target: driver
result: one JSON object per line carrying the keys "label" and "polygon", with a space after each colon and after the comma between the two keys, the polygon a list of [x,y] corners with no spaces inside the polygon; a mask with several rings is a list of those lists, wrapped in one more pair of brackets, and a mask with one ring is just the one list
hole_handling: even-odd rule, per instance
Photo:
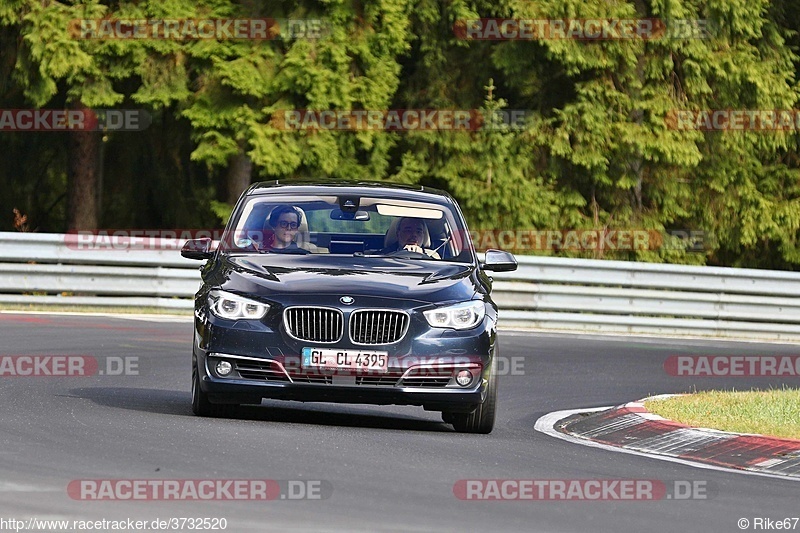
{"label": "driver", "polygon": [[282,205],[275,208],[271,213],[265,224],[265,236],[264,243],[269,250],[275,252],[287,252],[303,254],[309,253],[308,251],[301,248],[297,245],[296,241],[301,219],[299,210],[292,206],[286,205]]}
{"label": "driver", "polygon": [[423,220],[415,218],[402,217],[397,226],[397,245],[382,250],[382,253],[390,253],[401,250],[405,250],[427,255],[432,258],[437,259],[442,259],[435,250],[425,249],[422,246],[425,234],[425,224]]}

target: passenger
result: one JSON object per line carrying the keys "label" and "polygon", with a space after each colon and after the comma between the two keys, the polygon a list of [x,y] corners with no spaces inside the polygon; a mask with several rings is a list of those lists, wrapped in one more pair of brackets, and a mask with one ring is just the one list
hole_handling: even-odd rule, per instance
{"label": "passenger", "polygon": [[389,247],[381,251],[383,253],[390,253],[402,250],[424,254],[435,259],[441,259],[438,253],[434,250],[423,248],[426,240],[427,229],[423,220],[415,218],[402,217],[397,225],[397,244]]}

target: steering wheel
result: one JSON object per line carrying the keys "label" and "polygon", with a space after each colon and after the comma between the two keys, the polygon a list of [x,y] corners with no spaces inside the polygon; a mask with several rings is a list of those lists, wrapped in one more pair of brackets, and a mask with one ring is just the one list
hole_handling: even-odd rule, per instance
{"label": "steering wheel", "polygon": [[430,257],[425,253],[415,252],[403,249],[400,249],[386,254],[384,255],[392,257],[415,258],[426,258]]}

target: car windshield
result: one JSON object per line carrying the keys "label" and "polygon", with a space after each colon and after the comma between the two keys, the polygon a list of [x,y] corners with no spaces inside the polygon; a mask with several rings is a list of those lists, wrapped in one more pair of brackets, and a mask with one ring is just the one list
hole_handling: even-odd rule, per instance
{"label": "car windshield", "polygon": [[224,253],[273,253],[307,255],[318,254],[351,255],[367,257],[381,257],[388,256],[406,259],[458,262],[472,262],[473,256],[468,233],[459,213],[447,205],[409,200],[347,195],[333,196],[314,195],[300,196],[263,195],[250,197],[229,225],[221,245]]}

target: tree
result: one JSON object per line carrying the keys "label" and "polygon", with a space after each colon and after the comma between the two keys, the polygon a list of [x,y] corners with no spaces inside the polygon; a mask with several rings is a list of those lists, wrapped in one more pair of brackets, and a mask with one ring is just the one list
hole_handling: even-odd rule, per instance
{"label": "tree", "polygon": [[[57,2],[47,3],[21,0],[0,10],[0,25],[12,27],[21,37],[21,43],[16,53],[16,62],[13,78],[23,89],[24,97],[36,107],[43,107],[59,94],[59,81],[67,84],[66,99],[71,108],[84,112],[93,107],[111,107],[122,101],[123,96],[114,90],[108,72],[112,68],[115,55],[107,44],[91,41],[79,41],[70,34],[70,20],[102,17],[107,9],[98,3],[67,5]],[[97,181],[99,173],[99,132],[75,131],[70,133],[67,205],[68,229],[95,229],[97,225]]]}
{"label": "tree", "polygon": [[[679,109],[790,109],[798,101],[791,63],[797,59],[785,45],[781,31],[767,15],[768,1],[744,4],[716,1],[699,3],[656,0],[648,8],[642,2],[579,6],[563,0],[553,0],[538,4],[525,4],[520,16],[544,18],[635,18],[658,17],[666,21],[706,19],[712,21],[713,38],[676,38],[591,41],[543,40],[537,43],[503,43],[497,57],[508,79],[522,92],[525,86],[545,86],[558,83],[563,94],[575,96],[544,112],[540,128],[532,131],[534,140],[558,167],[558,182],[579,192],[587,202],[583,216],[596,225],[635,226],[647,228],[701,228],[717,237],[719,250],[710,250],[711,261],[733,248],[750,247],[759,239],[782,246],[784,261],[793,255],[785,247],[796,230],[797,196],[794,190],[786,198],[782,189],[768,186],[767,179],[797,183],[797,173],[779,161],[787,146],[787,136],[722,132],[681,131],[670,128],[669,115]],[[647,260],[703,261],[703,257],[678,257],[670,250],[636,253],[632,257]],[[550,66],[541,68],[541,51]],[[778,218],[790,224],[780,231]],[[537,48],[532,55],[523,53],[525,48]]]}

